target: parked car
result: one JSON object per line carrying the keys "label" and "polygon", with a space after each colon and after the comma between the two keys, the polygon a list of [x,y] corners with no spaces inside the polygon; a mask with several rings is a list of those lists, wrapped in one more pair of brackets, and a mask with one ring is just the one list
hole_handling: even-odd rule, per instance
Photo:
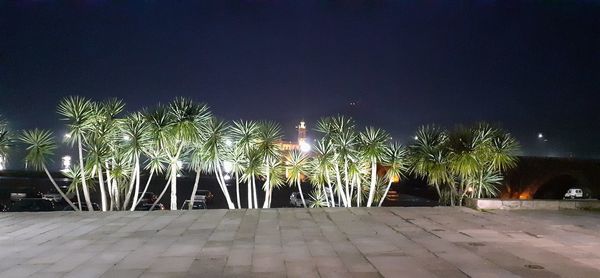
{"label": "parked car", "polygon": [[[194,202],[192,208],[194,210],[203,209],[207,209],[207,206],[205,201],[199,200],[194,200]],[[186,200],[183,204],[181,208],[181,210],[185,210],[189,209],[189,206],[190,200]]]}
{"label": "parked car", "polygon": [[571,188],[565,193],[564,198],[565,199],[573,199],[590,198],[590,193],[580,188]]}
{"label": "parked car", "polygon": [[63,200],[62,196],[60,194],[56,193],[47,193],[42,195],[42,199],[43,199],[55,202],[62,202]]}
{"label": "parked car", "polygon": [[[101,210],[99,205],[96,203],[92,203],[92,207],[95,211],[99,211]],[[68,205],[63,208],[63,211],[73,211],[74,209],[69,205]],[[82,211],[88,211],[88,208],[86,203],[82,203],[81,206]],[[76,202],[74,203],[75,207],[79,207],[79,203]]]}
{"label": "parked car", "polygon": [[202,198],[198,196],[204,196],[204,201],[207,203],[211,202],[214,197],[214,196],[211,191],[207,190],[197,190],[196,194],[195,199],[200,199]]}
{"label": "parked car", "polygon": [[[143,202],[145,203],[140,202],[136,207],[135,210],[138,211],[148,211],[152,208],[153,202]],[[165,208],[165,206],[161,203],[157,203],[153,210],[164,210]]]}
{"label": "parked car", "polygon": [[52,211],[56,211],[55,203],[51,201],[45,199],[39,198],[24,198],[13,202],[7,209],[8,212],[33,212]]}

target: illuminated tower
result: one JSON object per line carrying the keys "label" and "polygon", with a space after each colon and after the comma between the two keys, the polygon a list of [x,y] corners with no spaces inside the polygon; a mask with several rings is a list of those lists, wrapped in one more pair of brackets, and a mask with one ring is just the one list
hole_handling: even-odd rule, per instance
{"label": "illuminated tower", "polygon": [[301,121],[299,126],[297,126],[298,132],[298,144],[301,145],[306,141],[306,129],[305,122],[303,121]]}
{"label": "illuminated tower", "polygon": [[311,146],[309,142],[307,142],[306,130],[306,126],[304,121],[301,121],[299,126],[297,126],[298,132],[298,144],[300,151],[305,152],[310,152],[311,148]]}

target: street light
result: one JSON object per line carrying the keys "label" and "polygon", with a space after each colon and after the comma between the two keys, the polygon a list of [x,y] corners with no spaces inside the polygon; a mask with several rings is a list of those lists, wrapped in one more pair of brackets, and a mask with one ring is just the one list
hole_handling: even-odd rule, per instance
{"label": "street light", "polygon": [[539,138],[537,139],[543,139],[544,137],[545,136],[541,133],[538,133],[537,137]]}

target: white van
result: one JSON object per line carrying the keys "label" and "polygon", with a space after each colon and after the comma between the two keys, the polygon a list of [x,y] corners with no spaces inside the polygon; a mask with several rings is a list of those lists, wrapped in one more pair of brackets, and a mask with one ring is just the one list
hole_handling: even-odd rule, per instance
{"label": "white van", "polygon": [[582,189],[578,188],[571,188],[565,193],[564,198],[565,199],[569,199],[582,198],[584,197],[584,193]]}

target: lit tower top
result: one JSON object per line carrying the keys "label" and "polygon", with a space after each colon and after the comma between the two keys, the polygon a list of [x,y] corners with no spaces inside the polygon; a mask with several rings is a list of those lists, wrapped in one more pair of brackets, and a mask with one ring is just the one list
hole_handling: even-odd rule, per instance
{"label": "lit tower top", "polygon": [[301,145],[302,145],[302,143],[306,141],[306,129],[305,122],[303,121],[301,121],[299,126],[297,126],[298,132],[298,144]]}

